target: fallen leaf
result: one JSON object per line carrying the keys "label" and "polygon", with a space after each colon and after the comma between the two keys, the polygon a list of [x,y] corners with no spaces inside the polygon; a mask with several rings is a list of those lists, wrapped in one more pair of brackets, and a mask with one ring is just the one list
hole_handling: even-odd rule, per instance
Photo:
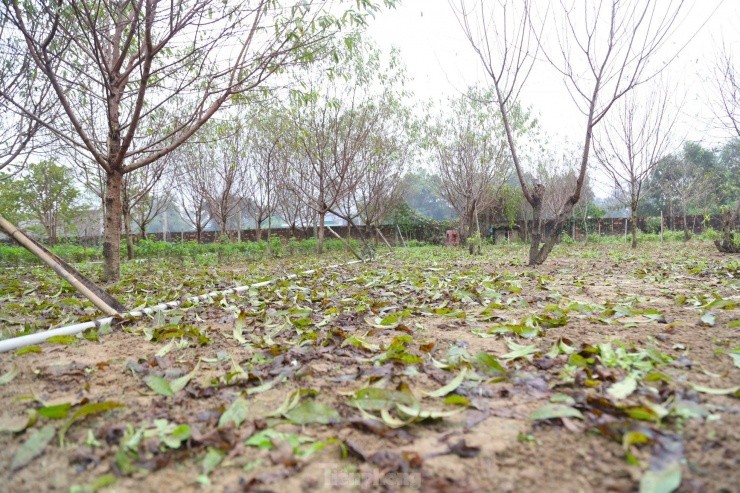
{"label": "fallen leaf", "polygon": [[628,375],[625,379],[612,385],[607,389],[607,393],[614,398],[619,400],[624,399],[633,393],[637,388],[637,379],[632,375]]}
{"label": "fallen leaf", "polygon": [[680,465],[678,461],[673,461],[660,470],[649,469],[643,475],[640,481],[639,493],[670,493],[674,491],[680,486],[682,477]]}
{"label": "fallen leaf", "polygon": [[246,400],[239,396],[224,413],[219,417],[218,427],[222,428],[226,426],[230,423],[234,423],[234,427],[239,427],[244,422],[248,415],[248,405]]}
{"label": "fallen leaf", "polygon": [[552,403],[547,403],[530,414],[530,419],[535,420],[545,420],[555,418],[571,417],[576,418],[583,419],[583,416],[581,412],[573,407],[562,404]]}
{"label": "fallen leaf", "polygon": [[12,460],[10,468],[12,472],[24,467],[37,457],[42,454],[47,446],[53,438],[56,431],[55,427],[51,425],[47,425],[39,430],[32,433],[16,452]]}
{"label": "fallen leaf", "polygon": [[331,406],[310,399],[306,399],[299,403],[299,404],[283,414],[285,418],[295,424],[303,425],[315,423],[322,424],[330,424],[339,422],[341,418],[338,412]]}
{"label": "fallen leaf", "polygon": [[153,375],[148,375],[143,379],[147,386],[158,394],[167,397],[174,397],[175,394],[168,381],[161,376]]}
{"label": "fallen leaf", "polygon": [[425,395],[432,397],[443,397],[457,389],[462,383],[467,375],[467,368],[463,368],[463,370],[453,379],[446,385],[440,388],[435,391],[429,392],[425,392]]}
{"label": "fallen leaf", "polygon": [[9,383],[18,375],[19,371],[18,367],[14,364],[9,371],[0,376],[0,385],[5,385]]}

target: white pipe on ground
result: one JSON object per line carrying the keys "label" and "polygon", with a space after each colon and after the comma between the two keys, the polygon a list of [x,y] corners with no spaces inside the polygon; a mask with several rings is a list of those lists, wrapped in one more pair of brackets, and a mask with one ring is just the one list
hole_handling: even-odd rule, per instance
{"label": "white pipe on ground", "polygon": [[[85,330],[112,323],[115,317],[106,317],[97,320],[76,324],[0,341],[0,353],[5,352],[40,343],[54,336],[67,335],[75,335]],[[241,292],[275,283],[277,280],[269,280],[219,291],[214,291],[201,295],[188,297],[184,301],[196,302],[203,301],[218,295],[227,295]],[[176,307],[182,304],[183,300],[175,300],[139,310],[130,311],[122,315],[123,319],[137,318]],[[286,279],[293,279],[301,275],[308,275],[316,273],[316,268],[283,277]],[[355,260],[342,264],[334,264],[324,268],[330,269],[364,262],[359,260]]]}

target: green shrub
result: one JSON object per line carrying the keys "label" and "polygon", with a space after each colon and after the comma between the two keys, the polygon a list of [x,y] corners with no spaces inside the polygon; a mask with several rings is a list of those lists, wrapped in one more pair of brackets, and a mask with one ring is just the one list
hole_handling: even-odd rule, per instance
{"label": "green shrub", "polygon": [[659,233],[661,228],[661,217],[648,217],[645,221],[645,225],[644,229],[646,233]]}
{"label": "green shrub", "polygon": [[422,247],[430,245],[426,242],[413,239],[409,239],[411,240],[406,241],[406,246],[409,247]]}
{"label": "green shrub", "polygon": [[721,238],[721,233],[717,231],[710,226],[709,225],[702,233],[699,237],[704,240],[708,240],[713,241]]}

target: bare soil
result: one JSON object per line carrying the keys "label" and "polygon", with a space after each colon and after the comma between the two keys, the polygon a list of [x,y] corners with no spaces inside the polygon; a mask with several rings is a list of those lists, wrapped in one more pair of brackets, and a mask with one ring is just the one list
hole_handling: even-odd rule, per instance
{"label": "bare soil", "polygon": [[[738,258],[719,255],[706,243],[660,247],[642,245],[636,253],[620,247],[571,246],[557,250],[544,266],[535,270],[522,264],[523,250],[493,250],[473,259],[460,252],[430,250],[329,270],[169,313],[165,317],[121,323],[92,341],[40,345],[40,352],[0,354],[0,375],[17,369],[18,375],[0,388],[0,490],[16,492],[59,491],[366,491],[469,491],[636,492],[646,471],[661,471],[661,462],[679,461],[681,474],[680,492],[735,492],[740,484],[740,408],[735,391],[719,396],[696,389],[728,389],[740,385],[740,372],[731,353],[740,346]],[[408,417],[389,404],[386,414],[354,405],[353,397],[368,386],[401,392],[420,403],[422,410],[447,412],[443,418],[396,422]],[[301,389],[313,389],[299,400],[327,406],[337,412],[331,419],[302,422],[279,410]],[[50,423],[58,433],[38,456],[11,471],[11,463],[32,434]],[[608,364],[598,345],[606,343],[632,354],[651,352],[650,369]],[[564,313],[565,325],[550,327],[540,319],[537,335],[524,337],[495,328],[523,325],[527,317]],[[535,420],[530,415],[552,400],[565,397],[584,419],[570,417]],[[171,381],[193,371],[192,379],[173,397],[162,396],[145,383],[151,375]],[[155,429],[157,420],[190,427],[190,436],[175,447],[167,446]],[[631,372],[639,376],[637,390],[621,400],[607,391]],[[239,397],[248,404],[241,423],[218,424],[222,415]],[[653,420],[628,417],[626,409],[660,405],[669,413]],[[119,402],[123,407],[74,418],[74,411],[101,402]],[[483,351],[505,366],[505,374],[484,371],[475,358]],[[42,410],[58,404],[71,404],[70,411],[58,420],[42,415]],[[445,396],[426,395],[452,382],[464,370],[467,377]],[[549,352],[560,343],[593,362],[578,366],[569,352]],[[537,348],[525,357],[509,358],[513,343]],[[690,402],[701,415],[680,416],[675,403]],[[248,443],[267,429],[274,433],[263,448]],[[648,442],[624,445],[626,433],[640,431]],[[203,465],[209,451],[224,457],[212,468]],[[27,416],[32,418],[24,430],[7,431]],[[131,439],[138,429],[144,434],[138,444]],[[58,437],[68,424],[63,447]]]}

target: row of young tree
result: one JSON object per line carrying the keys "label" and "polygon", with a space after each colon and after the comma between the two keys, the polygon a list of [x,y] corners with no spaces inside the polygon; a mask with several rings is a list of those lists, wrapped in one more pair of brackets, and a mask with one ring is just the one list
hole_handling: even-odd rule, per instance
{"label": "row of young tree", "polygon": [[68,2],[3,0],[0,12],[0,109],[3,113],[0,154],[0,169],[10,167],[35,150],[50,153],[54,147],[92,165],[104,184],[101,188],[104,208],[104,279],[117,280],[120,274],[119,246],[123,221],[124,177],[166,160],[216,115],[249,102],[270,97],[271,90],[285,84],[284,73],[333,56],[342,38],[351,44],[346,30],[366,25],[369,18],[383,6],[393,6],[394,0],[370,0],[333,2],[258,0],[249,2],[214,0],[178,0],[164,3],[156,0],[73,0]]}
{"label": "row of young tree", "polygon": [[[529,2],[449,2],[487,77],[487,84],[450,100],[443,111],[417,122],[405,100],[403,71],[394,55],[384,57],[347,28],[362,27],[382,3],[369,0],[328,5],[321,1],[212,2],[207,0],[86,2],[3,1],[0,87],[0,108],[13,117],[3,120],[3,134],[13,137],[2,143],[0,169],[13,167],[24,156],[44,148],[72,164],[82,182],[100,198],[104,213],[104,276],[111,281],[119,276],[119,242],[135,221],[143,231],[164,205],[177,202],[198,233],[211,221],[224,233],[246,211],[259,225],[278,214],[292,227],[316,220],[321,246],[327,213],[370,226],[379,224],[400,200],[403,171],[413,162],[416,143],[424,160],[436,166],[440,177],[437,190],[459,217],[464,237],[480,233],[479,215],[496,204],[510,216],[514,207],[531,213],[533,227],[529,260],[531,266],[544,262],[573,213],[588,215],[588,174],[594,154],[634,213],[645,199],[646,186],[675,171],[679,159],[666,158],[673,121],[665,91],[656,97],[634,92],[656,80],[665,65],[652,59],[676,56],[666,48],[683,13],[684,3],[592,1],[575,8],[545,8]],[[540,139],[537,122],[521,103],[527,77],[543,62],[559,72],[584,120],[583,141],[576,147],[554,151]],[[719,65],[722,102],[717,112],[737,131],[737,87],[732,59],[727,55]],[[513,207],[511,184],[514,176],[524,200]],[[542,228],[547,218],[553,227]]]}

